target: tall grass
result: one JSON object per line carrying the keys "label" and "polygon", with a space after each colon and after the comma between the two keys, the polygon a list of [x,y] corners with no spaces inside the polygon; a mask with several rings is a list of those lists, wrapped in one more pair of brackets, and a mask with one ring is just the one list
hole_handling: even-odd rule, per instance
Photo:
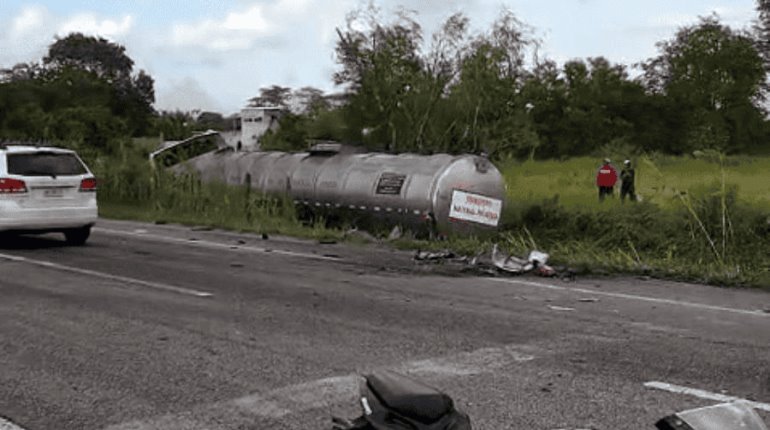
{"label": "tall grass", "polygon": [[325,228],[322,223],[309,225],[298,220],[292,202],[284,198],[264,195],[244,186],[229,186],[217,183],[203,183],[192,175],[175,175],[164,169],[154,168],[142,152],[134,149],[126,150],[115,156],[95,159],[93,169],[99,179],[99,199],[101,215],[113,218],[130,219],[161,223],[172,222],[194,225],[218,227],[249,232],[286,234],[312,238],[342,237],[342,231]]}
{"label": "tall grass", "polygon": [[[595,162],[586,158],[563,162],[507,163],[504,168],[511,203],[504,216],[505,229],[511,232],[526,232],[538,238],[538,242],[561,261],[596,271],[628,271],[699,280],[723,284],[770,285],[768,249],[770,250],[770,221],[768,217],[770,198],[770,159],[727,158],[713,153],[690,159],[663,157],[644,157],[637,166],[637,187],[642,197],[642,202],[621,204],[617,199],[599,203],[593,184]],[[746,188],[754,193],[743,199]]]}

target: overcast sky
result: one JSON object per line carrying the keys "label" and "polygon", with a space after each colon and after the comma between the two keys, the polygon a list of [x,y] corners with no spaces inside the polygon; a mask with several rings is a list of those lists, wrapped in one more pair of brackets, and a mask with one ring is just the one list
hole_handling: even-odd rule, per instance
{"label": "overcast sky", "polygon": [[[101,36],[124,45],[137,66],[155,78],[156,108],[165,110],[198,108],[230,114],[237,111],[263,87],[275,84],[297,88],[309,85],[331,92],[335,90],[331,77],[336,67],[334,59],[335,27],[344,26],[346,13],[364,4],[361,0],[237,0],[209,1],[177,0],[43,0],[34,2],[18,0],[0,0],[0,67],[9,67],[16,63],[40,60],[55,37],[76,31]],[[749,27],[755,15],[754,0],[435,0],[413,1],[379,0],[377,4],[387,13],[402,5],[417,12],[418,20],[429,35],[451,13],[462,11],[469,17],[474,31],[485,31],[504,6],[513,11],[523,21],[532,26],[543,43],[543,54],[561,63],[569,59],[603,55],[614,62],[632,64],[656,54],[655,42],[672,37],[678,27],[695,22],[698,17],[717,12],[724,22],[736,28]]]}

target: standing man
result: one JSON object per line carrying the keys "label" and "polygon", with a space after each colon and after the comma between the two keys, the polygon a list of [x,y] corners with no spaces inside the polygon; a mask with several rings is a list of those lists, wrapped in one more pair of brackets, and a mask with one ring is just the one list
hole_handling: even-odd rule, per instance
{"label": "standing man", "polygon": [[635,171],[631,164],[631,161],[627,159],[624,162],[624,166],[620,176],[621,178],[621,202],[624,201],[626,196],[628,196],[630,201],[636,201],[635,188]]}
{"label": "standing man", "polygon": [[599,189],[599,198],[600,202],[604,200],[605,196],[609,195],[611,198],[613,195],[615,183],[616,184],[618,177],[616,169],[612,165],[610,159],[604,159],[604,164],[599,168],[596,180],[596,184]]}

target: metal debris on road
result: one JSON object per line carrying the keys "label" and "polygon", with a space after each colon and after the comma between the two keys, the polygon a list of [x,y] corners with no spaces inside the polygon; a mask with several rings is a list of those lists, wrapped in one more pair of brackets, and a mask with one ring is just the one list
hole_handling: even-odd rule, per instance
{"label": "metal debris on road", "polygon": [[548,305],[548,308],[552,310],[559,311],[575,311],[575,308],[558,306],[552,305]]}
{"label": "metal debris on road", "polygon": [[435,252],[429,251],[425,251],[417,250],[414,257],[415,261],[434,261],[447,260],[455,258],[455,254],[447,250]]}
{"label": "metal debris on road", "polygon": [[579,298],[578,300],[579,302],[588,303],[593,303],[598,302],[601,300],[597,298],[592,298],[588,297],[590,298]]}
{"label": "metal debris on road", "polygon": [[465,271],[471,271],[486,275],[496,275],[501,273],[518,275],[528,273],[543,277],[559,277],[566,280],[570,280],[574,278],[575,271],[565,267],[556,268],[548,265],[549,254],[538,250],[532,250],[526,258],[522,258],[504,253],[499,249],[498,245],[494,244],[490,253],[480,253],[472,257],[460,256],[449,250],[437,251],[427,251],[417,250],[414,256],[414,261],[425,262],[446,262],[463,264],[467,266]]}
{"label": "metal debris on road", "polygon": [[396,225],[391,231],[388,236],[386,240],[391,241],[397,240],[403,237],[403,232],[399,225]]}

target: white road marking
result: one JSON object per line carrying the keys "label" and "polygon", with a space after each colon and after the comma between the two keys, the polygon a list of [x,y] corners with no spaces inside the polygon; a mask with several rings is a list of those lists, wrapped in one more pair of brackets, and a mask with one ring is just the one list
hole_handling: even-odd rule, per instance
{"label": "white road marking", "polygon": [[204,298],[213,296],[212,293],[201,291],[160,283],[142,280],[85,269],[60,264],[41,260],[37,260],[19,256],[6,254],[0,254],[0,259],[44,267],[50,269],[94,277],[127,284],[139,285],[144,287]]}
{"label": "white road marking", "polygon": [[577,310],[575,308],[558,306],[553,305],[549,305],[548,308],[552,310],[559,311],[573,311]]}
{"label": "white road marking", "polygon": [[23,428],[1,417],[0,418],[0,430],[24,430]]}
{"label": "white road marking", "polygon": [[752,408],[770,412],[770,404],[748,400],[733,396],[711,392],[699,389],[692,388],[656,381],[651,381],[643,384],[645,387],[669,392],[697,397],[703,399],[716,401],[725,403],[730,402],[740,401],[748,403]]}
{"label": "white road marking", "polygon": [[108,234],[141,238],[147,240],[151,240],[163,242],[188,245],[214,249],[225,249],[231,251],[238,251],[264,254],[268,253],[292,257],[312,259],[328,261],[339,261],[341,258],[321,255],[268,248],[240,245],[222,243],[199,239],[194,240],[137,231],[133,232],[95,227],[91,230],[98,232]]}
{"label": "white road marking", "polygon": [[[147,421],[135,421],[109,426],[107,430],[218,430],[226,427],[216,424],[224,422],[218,417],[241,417],[246,420],[257,418],[279,419],[292,414],[342,404],[355,404],[363,378],[358,373],[330,377],[280,388],[263,393],[259,393],[204,406],[195,410],[153,418]],[[514,364],[534,360],[534,348],[520,345],[508,345],[501,347],[491,347],[444,357],[414,361],[393,367],[396,371],[409,374],[427,376],[432,378],[464,376],[490,372]]]}
{"label": "white road marking", "polygon": [[752,310],[732,308],[677,300],[660,298],[630,294],[600,291],[582,288],[558,286],[552,284],[512,279],[489,278],[491,281],[522,285],[554,290],[576,292],[576,293],[596,295],[655,303],[674,305],[700,309],[734,313],[744,315],[764,317],[770,317],[770,314],[760,310]]}

